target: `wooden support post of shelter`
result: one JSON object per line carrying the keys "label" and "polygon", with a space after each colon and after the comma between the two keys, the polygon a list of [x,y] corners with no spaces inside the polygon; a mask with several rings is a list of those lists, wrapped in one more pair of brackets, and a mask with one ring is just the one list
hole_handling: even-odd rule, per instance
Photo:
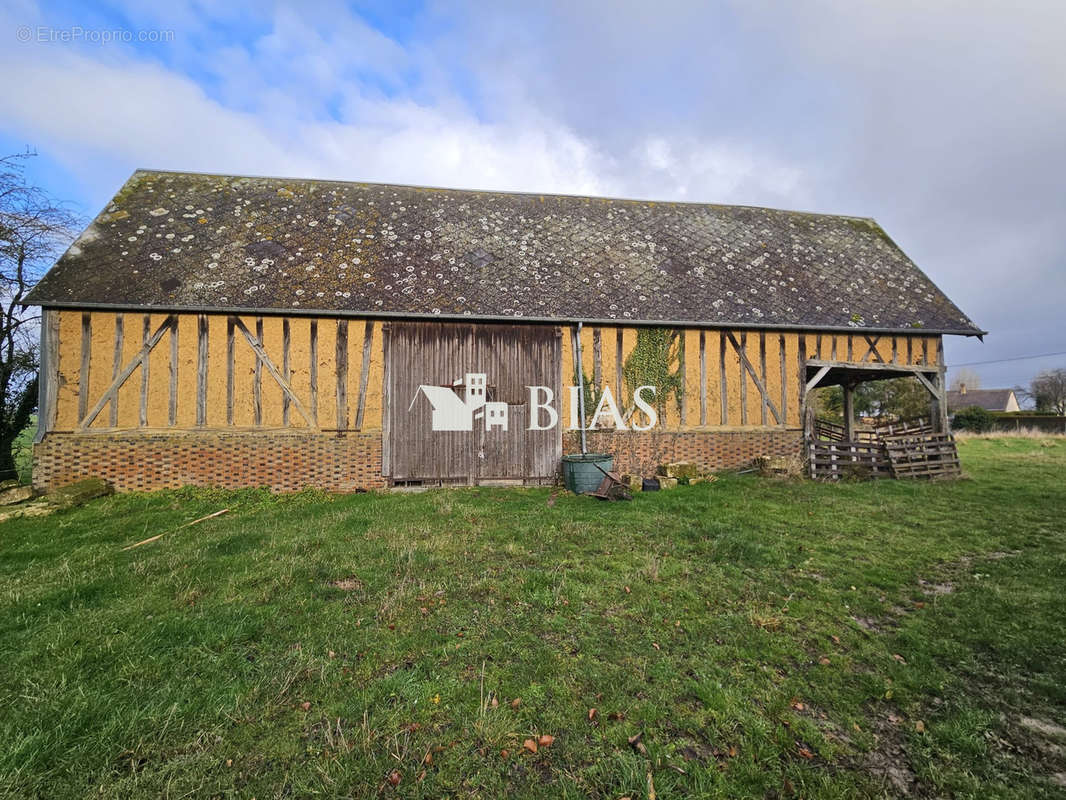
{"label": "wooden support post of shelter", "polygon": [[842,384],[843,394],[843,411],[844,437],[846,441],[852,441],[854,437],[854,395],[855,383],[848,381]]}

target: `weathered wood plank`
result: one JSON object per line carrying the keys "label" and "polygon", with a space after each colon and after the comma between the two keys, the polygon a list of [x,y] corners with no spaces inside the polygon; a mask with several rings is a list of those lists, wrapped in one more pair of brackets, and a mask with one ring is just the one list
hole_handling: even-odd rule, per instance
{"label": "weathered wood plank", "polygon": [[872,354],[873,362],[884,363],[884,359],[882,359],[877,349],[878,342],[880,341],[881,336],[876,336],[864,335],[864,339],[867,345],[867,349],[862,358],[862,362],[866,362]]}
{"label": "weathered wood plank", "polygon": [[81,343],[80,364],[78,386],[78,419],[84,418],[88,403],[89,383],[89,375],[91,359],[91,340],[92,332],[90,312],[83,312],[81,316]]}
{"label": "weathered wood plank", "polygon": [[699,334],[699,363],[700,385],[700,426],[707,426],[707,374],[706,351],[706,332],[702,329]]}
{"label": "weathered wood plank", "polygon": [[168,329],[171,323],[172,316],[165,319],[142,348],[125,367],[118,374],[96,403],[79,423],[78,428],[84,429],[91,425],[105,405],[112,401],[119,388],[140,365],[142,361],[161,339]]}
{"label": "weathered wood plank", "polygon": [[348,321],[340,318],[337,322],[336,347],[336,388],[337,426],[338,430],[347,430],[349,421],[348,412],[347,391],[348,369]]}
{"label": "weathered wood plank", "polygon": [[150,380],[149,373],[150,360],[149,355],[150,351],[144,349],[151,337],[151,315],[145,314],[142,321],[142,350],[144,354],[141,363],[141,378],[139,412],[139,426],[143,428],[148,426],[147,414]]}
{"label": "weathered wood plank", "polygon": [[824,376],[829,372],[830,368],[829,366],[822,366],[814,376],[805,384],[805,391],[809,392],[816,388]]}
{"label": "weathered wood plank", "polygon": [[372,357],[372,346],[375,323],[371,320],[367,320],[364,330],[364,336],[356,417],[355,428],[360,431],[363,426],[369,378],[370,365]]}
{"label": "weathered wood plank", "polygon": [[309,328],[309,357],[310,361],[309,370],[310,412],[314,427],[318,426],[318,326],[317,320],[311,320]]}
{"label": "weathered wood plank", "polygon": [[932,396],[934,400],[939,398],[939,390],[937,386],[925,376],[922,372],[916,370],[912,372],[916,378],[922,383]]}
{"label": "weathered wood plank", "polygon": [[762,393],[761,418],[761,425],[767,426],[767,417],[768,393],[765,388],[767,385],[767,363],[766,340],[765,332],[760,330],[759,337],[760,363],[760,371],[763,388]]}
{"label": "weathered wood plank", "polygon": [[[290,345],[290,319],[284,318],[282,324],[282,376],[286,383],[291,384]],[[290,401],[288,395],[283,392],[282,409],[282,422],[284,427],[288,427],[290,422]]]}
{"label": "weathered wood plank", "polygon": [[851,363],[854,359],[853,344],[853,337],[850,333],[847,337],[847,361]]}
{"label": "weathered wood plank", "polygon": [[719,335],[719,363],[720,385],[720,425],[728,425],[728,409],[727,383],[726,368],[726,350],[727,344],[725,335]]}
{"label": "weathered wood plank", "polygon": [[177,418],[179,354],[178,325],[178,318],[174,315],[170,330],[170,345],[168,403],[168,427],[175,427],[177,423]]}
{"label": "weathered wood plank", "polygon": [[748,425],[747,393],[747,387],[748,381],[743,366],[743,361],[747,356],[742,354],[743,349],[746,348],[746,331],[740,332],[740,340],[739,345],[732,333],[727,334],[729,339],[741,360],[740,377],[740,397],[741,425]]}
{"label": "weathered wood plank", "polygon": [[[257,358],[254,365],[253,372],[253,411],[254,425],[258,427],[262,426],[263,419],[262,396],[262,360]],[[256,341],[261,350],[264,342],[264,325],[262,317],[257,317],[255,322],[256,328]]]}
{"label": "weathered wood plank", "polygon": [[197,386],[197,427],[203,427],[207,426],[207,397],[209,361],[209,321],[207,315],[199,313],[198,318]]}
{"label": "weathered wood plank", "polygon": [[[387,407],[382,409],[382,474],[387,477],[392,475],[392,427],[391,414]],[[382,329],[383,376],[382,389],[384,396],[389,398],[392,384],[392,369],[391,326],[387,323],[383,323]]]}
{"label": "weathered wood plank", "polygon": [[59,333],[58,312],[53,309],[44,308],[41,315],[38,396],[38,426],[34,442],[40,442],[48,432],[54,430],[57,410],[57,395],[59,376]]}
{"label": "weathered wood plank", "polygon": [[235,319],[232,315],[227,317],[227,339],[226,366],[227,370],[226,399],[226,421],[228,426],[234,426],[234,394],[235,372],[235,340],[234,336],[235,326]]}
{"label": "weathered wood plank", "polygon": [[788,407],[787,373],[786,360],[786,340],[784,334],[779,334],[779,355],[780,375],[781,397],[781,411],[783,418],[781,425],[787,425]]}

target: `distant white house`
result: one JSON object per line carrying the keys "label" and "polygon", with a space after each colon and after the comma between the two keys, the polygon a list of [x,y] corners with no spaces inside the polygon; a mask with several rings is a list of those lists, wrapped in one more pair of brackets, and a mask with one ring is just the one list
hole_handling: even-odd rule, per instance
{"label": "distant white house", "polygon": [[[425,394],[432,407],[432,430],[437,431],[473,431],[475,421],[482,420],[486,431],[497,427],[508,430],[508,410],[506,402],[487,401],[487,375],[483,373],[467,373],[464,382],[457,381],[450,387],[424,384],[419,386],[409,406],[409,412],[420,394]],[[464,389],[464,396],[460,398],[457,389]]]}
{"label": "distant white house", "polygon": [[947,401],[949,414],[966,407],[977,406],[989,411],[1012,412],[1020,411],[1020,406],[1014,391],[1010,389],[975,389],[968,390],[964,383],[959,390],[952,390],[947,392]]}

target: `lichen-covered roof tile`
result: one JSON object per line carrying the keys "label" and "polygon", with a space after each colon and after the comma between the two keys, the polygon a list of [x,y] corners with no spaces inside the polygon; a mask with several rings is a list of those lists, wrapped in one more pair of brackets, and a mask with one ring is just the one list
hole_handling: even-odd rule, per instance
{"label": "lichen-covered roof tile", "polygon": [[981,331],[940,291],[872,220],[745,207],[439,189],[371,184],[143,171],[137,171],[30,294],[28,303],[55,306],[212,310],[498,318],[845,328],[977,334]]}

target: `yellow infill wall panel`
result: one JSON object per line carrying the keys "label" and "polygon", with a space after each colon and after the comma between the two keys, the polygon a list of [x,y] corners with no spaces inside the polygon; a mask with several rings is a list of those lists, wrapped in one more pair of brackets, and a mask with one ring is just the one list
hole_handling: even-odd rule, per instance
{"label": "yellow infill wall panel", "polygon": [[[882,336],[876,340],[876,351],[882,362],[887,363],[891,363],[892,351],[892,347],[891,336]],[[873,360],[872,354],[870,360]]]}
{"label": "yellow infill wall panel", "polygon": [[[363,354],[363,346],[367,323],[363,320],[350,320],[348,327],[348,345],[347,352],[348,364],[347,387],[348,425],[350,429],[355,429],[358,410]],[[370,357],[374,355],[371,350]]]}
{"label": "yellow infill wall panel", "polygon": [[617,354],[617,328],[606,327],[601,329],[601,344],[602,378],[604,385],[609,387],[620,409],[624,414],[626,402],[617,385],[616,374]]}
{"label": "yellow infill wall panel", "polygon": [[[779,414],[783,414],[781,391],[781,356],[778,335],[773,331],[760,334],[760,347],[765,347],[765,354],[766,378],[764,382],[768,397]],[[767,418],[767,425],[773,425],[780,424],[768,407]]]}
{"label": "yellow infill wall panel", "polygon": [[58,351],[59,358],[58,373],[56,430],[71,430],[79,423],[77,419],[81,345],[81,313],[76,311],[63,311],[58,313],[59,342]]}
{"label": "yellow infill wall panel", "polygon": [[569,387],[573,383],[574,371],[573,346],[574,336],[574,328],[569,325],[562,325],[561,350],[562,396],[559,400],[560,416],[560,423],[564,428],[569,427],[571,410]]}
{"label": "yellow infill wall panel", "polygon": [[800,372],[798,357],[798,335],[789,332],[784,334],[785,344],[785,370],[788,387],[788,402],[787,420],[789,426],[796,426],[800,424],[800,408],[805,388],[805,376]]}
{"label": "yellow infill wall panel", "polygon": [[[283,392],[275,379],[264,366],[261,370],[262,392],[262,425],[268,428],[279,428],[283,426]],[[283,350],[283,320],[278,317],[264,317],[263,322],[263,335],[265,351],[278,372],[282,372]]]}
{"label": "yellow infill wall panel", "polygon": [[[748,411],[748,425],[762,425],[762,396],[748,369],[741,365],[744,378],[746,382]],[[743,331],[737,337],[745,349],[747,358],[750,365],[758,376],[760,372],[759,349],[759,336],[757,331]]]}
{"label": "yellow infill wall panel", "polygon": [[629,385],[626,381],[625,374],[625,361],[633,352],[636,346],[637,334],[636,329],[632,328],[623,328],[622,349],[621,355],[623,368],[623,383],[622,392],[625,397],[632,398],[634,390],[638,387]]}
{"label": "yellow infill wall panel", "polygon": [[[380,322],[374,322],[373,327],[370,354],[371,359],[366,390],[365,406],[362,430],[367,431],[373,431],[380,430],[382,426],[383,406],[384,361],[383,346],[383,331]],[[360,343],[360,352],[362,348],[362,337]],[[355,391],[359,391],[357,382]]]}
{"label": "yellow infill wall panel", "polygon": [[[137,366],[118,390],[118,413],[117,428],[135,428],[139,426],[140,403],[141,369]],[[135,359],[143,347],[144,313],[125,313],[124,318],[124,332],[122,348],[121,367],[122,372]]]}
{"label": "yellow infill wall panel", "polygon": [[[593,386],[594,370],[594,328],[587,326],[583,326],[580,337],[581,349],[581,357],[583,368],[584,378],[589,385]],[[594,408],[586,410],[590,420],[592,413],[596,410]],[[598,399],[598,391],[594,390],[592,393],[594,398]]]}
{"label": "yellow infill wall panel", "polygon": [[685,364],[684,387],[686,398],[686,414],[682,424],[689,427],[698,427],[701,423],[701,393],[700,370],[700,332],[695,329],[683,330],[685,357]]}
{"label": "yellow infill wall panel", "polygon": [[[92,334],[91,359],[89,377],[89,395],[87,399],[87,409],[91,410],[99,398],[103,396],[112,381],[112,368],[115,319],[115,315],[107,313],[93,313],[91,318]],[[110,404],[103,408],[93,423],[92,428],[105,428],[109,426]]]}
{"label": "yellow infill wall panel", "polygon": [[[167,428],[169,419],[170,354],[170,334],[168,329],[149,354],[148,361],[148,373],[149,379],[146,396],[146,423],[148,427]],[[149,336],[153,335],[168,319],[168,314],[152,314],[149,318]],[[138,376],[137,387],[139,392],[141,386],[140,377]],[[138,419],[139,415],[140,398],[138,398]],[[106,414],[106,408],[101,414]]]}
{"label": "yellow infill wall panel", "polygon": [[336,359],[336,319],[318,319],[318,416],[321,428],[325,430],[336,429]]}
{"label": "yellow infill wall panel", "polygon": [[[745,424],[751,424],[749,415],[743,410],[741,401],[742,393],[741,379],[747,382],[747,378],[742,372],[738,353],[728,337],[727,332],[723,331],[726,348],[725,355],[725,366],[727,389],[726,401],[727,407],[727,424],[735,426]],[[732,336],[738,345],[740,341],[739,332],[732,331]]]}
{"label": "yellow infill wall panel", "polygon": [[[819,346],[824,350],[825,346],[828,344],[827,337],[822,336],[812,333],[799,334],[804,338],[805,347],[808,358],[813,359],[818,358]],[[819,338],[822,338],[820,343]]]}
{"label": "yellow infill wall panel", "polygon": [[[207,428],[220,428],[226,426],[227,372],[227,317],[223,315],[206,315],[208,328],[205,406],[205,422]],[[184,402],[190,406],[195,421],[197,402],[199,338],[197,325],[191,335],[193,352],[191,384],[193,388],[188,398],[184,398]],[[239,334],[235,331],[235,344],[239,345],[236,339]],[[183,401],[179,397],[179,407]]]}
{"label": "yellow infill wall panel", "polygon": [[[246,337],[238,325],[234,329],[232,408],[234,427],[254,427],[255,419],[253,398],[254,388],[255,355]],[[221,369],[212,371],[225,390],[226,378],[225,351],[225,321],[223,320],[221,337],[212,336],[212,344],[218,338],[222,339],[223,355]],[[250,335],[255,336],[255,317],[239,317]],[[208,402],[209,422],[213,422],[213,404]]]}
{"label": "yellow infill wall panel", "polygon": [[704,335],[704,354],[706,366],[706,382],[707,406],[706,425],[711,426],[721,425],[721,400],[719,358],[720,332],[713,330],[705,330]]}
{"label": "yellow infill wall panel", "polygon": [[[300,401],[306,413],[310,416],[310,371],[309,367],[310,319],[297,317],[289,320],[290,332],[290,385],[293,392]],[[309,425],[294,406],[290,406],[289,423],[291,427],[303,428]]]}
{"label": "yellow infill wall panel", "polygon": [[[178,318],[178,384],[177,427],[186,429],[196,427],[197,359],[197,316],[190,314],[180,314]],[[224,387],[225,376],[224,372],[218,373],[216,364],[214,378],[221,378]]]}
{"label": "yellow infill wall panel", "polygon": [[[677,395],[657,396],[654,402],[661,410],[659,428],[671,429],[721,426],[724,405],[727,427],[763,425],[763,400],[760,381],[788,427],[798,427],[805,377],[801,372],[800,353],[809,359],[847,361],[850,335],[852,364],[873,363],[870,341],[882,363],[912,364],[935,367],[940,361],[940,337],[922,333],[889,335],[780,331],[693,329],[678,331],[671,348],[684,350],[683,392],[686,417],[681,419]],[[317,422],[323,430],[337,428],[337,318],[289,318],[289,384],[307,413],[311,415],[311,327],[317,327]],[[349,319],[347,327],[345,396],[349,429],[354,429],[358,417],[366,330],[371,330],[366,386],[362,409],[362,431],[381,430],[384,365],[382,322]],[[591,380],[596,375],[594,342],[598,331],[600,346],[599,372],[602,385],[610,387],[622,413],[630,408],[635,387],[617,377],[636,348],[639,327],[583,327],[582,350],[584,375]],[[58,312],[59,336],[56,430],[72,430],[78,425],[78,395],[82,342],[82,311]],[[178,314],[176,417],[174,428],[191,429],[197,426],[198,317],[194,314]],[[95,311],[91,316],[91,344],[86,397],[79,400],[89,411],[104,396],[113,379],[117,313]],[[217,430],[227,426],[227,315],[207,315],[209,326],[206,425]],[[145,406],[147,428],[170,428],[171,334],[166,330],[149,356],[149,382]],[[234,330],[233,365],[233,426],[254,428],[255,352],[239,329]],[[109,403],[102,406],[92,429],[137,429],[141,424],[141,369],[136,367],[118,391],[118,406],[114,424]],[[561,325],[562,393],[557,399],[562,425],[570,426],[570,386],[577,382],[573,359],[576,326]],[[264,366],[260,386],[261,427],[272,430],[284,426],[284,392]],[[137,358],[145,340],[144,313],[124,312],[120,372]],[[263,348],[280,374],[284,368],[284,318],[263,316]],[[308,425],[293,403],[289,405],[288,426],[299,429]],[[147,334],[153,335],[168,317],[162,313],[151,313]],[[744,368],[733,342],[742,346],[758,380]],[[257,329],[256,316],[240,318],[254,338]],[[723,397],[721,343],[725,341],[725,392]],[[766,426],[781,424],[767,406]]]}

